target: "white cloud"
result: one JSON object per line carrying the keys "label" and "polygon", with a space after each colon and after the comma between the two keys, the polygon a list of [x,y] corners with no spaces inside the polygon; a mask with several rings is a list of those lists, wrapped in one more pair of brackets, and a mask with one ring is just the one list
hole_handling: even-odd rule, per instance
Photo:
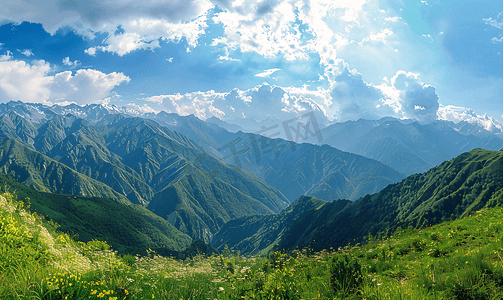
{"label": "white cloud", "polygon": [[393,33],[393,31],[392,30],[388,28],[383,28],[379,33],[375,33],[377,34],[372,33],[367,37],[363,39],[360,43],[361,44],[365,42],[381,42],[384,44],[386,44],[386,39],[387,37],[392,35]]}
{"label": "white cloud", "polygon": [[13,57],[13,53],[10,51],[6,51],[4,55],[0,55],[0,61],[5,61],[9,60]]}
{"label": "white cloud", "polygon": [[113,88],[123,82],[128,82],[130,78],[121,73],[114,72],[109,75],[96,70],[88,69],[77,70],[74,75],[71,71],[62,72],[58,73],[53,76],[48,75],[52,70],[49,63],[42,61],[34,61],[31,65],[23,61],[8,60],[0,62],[0,101],[4,102],[12,100],[20,100],[25,102],[52,103],[67,101],[75,102],[79,104],[86,104],[102,100],[110,93]]}
{"label": "white cloud", "polygon": [[228,47],[225,47],[225,56],[220,55],[218,58],[218,61],[221,62],[227,61],[228,62],[241,62],[241,60],[239,59],[229,57],[230,53]]}
{"label": "white cloud", "polygon": [[123,82],[128,82],[130,79],[122,73],[113,72],[108,74],[103,73],[99,71],[91,69],[81,69],[76,71],[74,75],[69,71],[58,73],[53,77],[53,81],[51,87],[51,101],[71,100],[76,102],[79,104],[87,104],[102,100],[110,93],[113,88]]}
{"label": "white cloud", "polygon": [[393,17],[386,17],[384,20],[387,22],[391,22],[395,23],[396,22],[400,19],[403,19],[400,17],[397,16]]}
{"label": "white cloud", "polygon": [[491,40],[491,42],[495,43],[499,42],[500,44],[503,40],[503,35],[499,35],[501,36],[499,38],[495,37],[494,36]]}
{"label": "white cloud", "polygon": [[301,42],[301,33],[296,23],[295,5],[289,1],[276,1],[271,1],[254,2],[250,1],[235,1],[232,3],[225,3],[219,0],[218,5],[225,10],[217,14],[213,18],[213,22],[224,25],[224,30],[225,36],[214,40],[212,45],[222,44],[232,49],[238,48],[243,52],[256,52],[265,57],[273,57],[282,53],[287,60],[307,59],[307,46]]}
{"label": "white cloud", "polygon": [[5,102],[13,100],[20,100],[24,102],[43,102],[49,100],[50,92],[49,87],[52,81],[52,78],[45,75],[50,71],[50,65],[44,62],[38,65],[30,65],[22,61],[16,61],[10,60],[8,61],[0,61],[0,101]]}
{"label": "white cloud", "polygon": [[170,96],[166,95],[156,95],[158,96],[153,96],[145,98],[144,98],[139,99],[142,100],[157,103],[162,103],[164,99],[168,98]]}
{"label": "white cloud", "polygon": [[20,50],[18,50],[20,53],[28,57],[29,57],[34,55],[32,51],[28,49],[26,49],[22,51]]}
{"label": "white cloud", "polygon": [[273,68],[273,69],[264,70],[264,71],[255,75],[257,77],[268,77],[274,73],[282,69]]}
{"label": "white cloud", "polygon": [[245,90],[234,89],[225,93],[218,93],[214,91],[188,93],[184,94],[161,95],[140,99],[153,102],[162,102],[161,108],[165,111],[182,115],[186,115],[193,114],[203,120],[214,116],[224,120],[241,119],[245,118],[247,119],[264,120],[270,116],[284,120],[290,119],[307,112],[314,111],[318,122],[325,124],[327,123],[327,113],[323,106],[323,102],[328,94],[322,90],[316,91],[310,91],[305,88],[284,88],[264,83],[253,88]]}
{"label": "white cloud", "polygon": [[484,20],[486,24],[496,28],[501,29],[503,28],[503,12],[497,15],[496,19],[488,18],[483,18],[483,22]]}
{"label": "white cloud", "polygon": [[63,62],[64,65],[71,66],[78,66],[76,65],[80,62],[77,60],[76,60],[72,62],[69,57],[65,57],[62,62]]}
{"label": "white cloud", "polygon": [[91,56],[95,56],[96,54],[97,48],[95,47],[90,47],[92,48],[85,49],[84,52],[89,55]]}
{"label": "white cloud", "polygon": [[253,88],[245,90],[234,89],[225,93],[218,93],[214,91],[188,93],[184,94],[159,95],[141,99],[148,102],[160,103],[163,110],[184,115],[193,114],[202,119],[206,119],[212,116],[225,120],[240,119],[248,119],[263,120],[270,116],[283,120],[287,120],[307,112],[314,111],[317,119],[320,124],[336,121],[356,120],[360,118],[371,119],[376,119],[388,116],[416,119],[421,122],[435,121],[439,105],[437,96],[434,87],[423,83],[416,74],[400,71],[395,74],[391,80],[385,78],[383,83],[378,86],[365,82],[361,74],[351,68],[342,60],[338,60],[328,67],[322,77],[330,83],[328,88],[319,87],[311,90],[307,85],[300,87],[286,87],[274,86],[264,83]]}
{"label": "white cloud", "polygon": [[128,113],[142,115],[140,114],[151,113],[157,113],[160,111],[157,111],[145,104],[142,106],[139,105],[134,103],[129,103],[125,105],[124,106],[124,107]]}

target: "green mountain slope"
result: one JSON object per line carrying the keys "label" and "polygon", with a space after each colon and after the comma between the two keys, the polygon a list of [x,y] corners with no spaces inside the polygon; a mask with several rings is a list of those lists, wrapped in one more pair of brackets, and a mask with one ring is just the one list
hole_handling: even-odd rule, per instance
{"label": "green mountain slope", "polygon": [[114,249],[121,253],[137,254],[146,254],[145,250],[150,248],[160,251],[182,251],[191,244],[192,239],[175,228],[167,221],[151,212],[143,206],[134,204],[126,205],[120,204],[108,199],[65,195],[40,192],[29,188],[0,173],[0,188],[9,191],[14,191],[19,200],[29,201],[31,209],[41,215],[45,216],[60,225],[59,230],[73,235],[78,234],[78,240],[86,242],[97,239],[107,241]]}
{"label": "green mountain slope", "polygon": [[97,197],[112,199],[122,203],[129,203],[128,199],[115,191],[108,186],[102,183],[77,172],[67,166],[31,149],[24,145],[12,139],[0,137],[0,172],[11,176],[17,181],[35,189],[46,192]]}
{"label": "green mountain slope", "polygon": [[34,139],[37,133],[37,130],[35,126],[14,112],[10,111],[0,117],[0,136],[3,136],[15,139],[26,145],[33,149]]}
{"label": "green mountain slope", "polygon": [[311,247],[315,249],[324,249],[332,247],[340,247],[369,235],[381,235],[400,227],[419,227],[430,224],[434,224],[464,216],[483,208],[496,206],[503,202],[503,152],[476,149],[459,156],[452,160],[447,161],[425,173],[411,176],[399,183],[391,185],[380,192],[373,195],[368,195],[354,202],[341,207],[339,201],[328,204],[294,222],[279,244],[277,249],[292,249],[296,247]]}
{"label": "green mountain slope", "polygon": [[145,205],[151,200],[156,191],[148,185],[139,174],[129,167],[123,164],[121,158],[116,154],[108,150],[105,144],[105,140],[101,132],[89,125],[85,120],[76,119],[67,130],[67,134],[66,138],[54,146],[48,154],[51,157],[79,172],[106,184],[121,194],[125,196],[134,203]]}

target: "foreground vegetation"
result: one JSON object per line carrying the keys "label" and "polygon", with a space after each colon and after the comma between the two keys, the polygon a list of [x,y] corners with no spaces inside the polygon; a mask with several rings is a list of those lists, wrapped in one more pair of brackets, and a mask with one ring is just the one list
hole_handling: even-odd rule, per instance
{"label": "foreground vegetation", "polygon": [[370,238],[365,246],[354,245],[335,250],[316,252],[304,249],[289,253],[273,252],[266,258],[245,258],[228,250],[210,257],[196,256],[181,261],[157,255],[152,251],[146,256],[120,255],[110,249],[106,242],[92,241],[85,243],[73,240],[69,235],[56,231],[56,226],[27,211],[24,203],[17,201],[13,195],[5,193],[0,198],[0,298],[6,299],[267,299],[500,299],[503,295],[503,209],[499,207],[480,211],[466,218],[419,230],[401,229],[387,239]]}

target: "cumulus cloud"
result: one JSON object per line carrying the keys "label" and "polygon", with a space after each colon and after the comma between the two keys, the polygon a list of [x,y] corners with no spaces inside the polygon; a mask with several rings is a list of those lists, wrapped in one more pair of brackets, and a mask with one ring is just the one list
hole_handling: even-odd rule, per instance
{"label": "cumulus cloud", "polygon": [[349,68],[348,64],[339,59],[335,64],[331,65],[326,68],[325,75],[330,84],[329,92],[330,90],[331,99],[326,105],[338,121],[356,120],[360,118],[371,119],[377,119],[384,116],[397,115],[396,109],[393,105],[385,100],[385,96],[381,90],[373,85],[368,83],[363,80],[362,74],[358,73],[357,70]]}
{"label": "cumulus cloud", "polygon": [[439,107],[438,97],[436,93],[436,89],[432,86],[423,83],[418,76],[418,74],[402,71],[398,71],[392,78],[391,82],[395,90],[399,91],[399,103],[401,107],[401,111],[409,118],[419,120],[417,121],[428,123],[436,120]]}
{"label": "cumulus cloud", "polygon": [[13,53],[10,51],[6,51],[4,55],[0,55],[0,61],[5,61],[9,60],[13,57]]}
{"label": "cumulus cloud", "polygon": [[50,87],[51,91],[50,99],[53,101],[69,100],[77,102],[79,104],[87,104],[102,100],[110,93],[113,88],[123,82],[128,82],[130,79],[122,73],[113,72],[108,74],[103,73],[99,71],[91,69],[81,69],[76,71],[74,75],[71,71],[67,71],[58,73],[54,76]]}
{"label": "cumulus cloud", "polygon": [[161,95],[144,98],[141,100],[160,103],[162,110],[172,113],[176,113],[183,116],[193,114],[197,117],[204,120],[212,116],[222,117],[224,115],[220,110],[213,106],[214,101],[224,96],[224,93],[218,93],[214,91],[208,91],[206,92],[194,92],[181,95],[182,94]]}
{"label": "cumulus cloud", "polygon": [[243,52],[255,52],[265,57],[272,57],[281,55],[288,60],[308,59],[310,53],[316,52],[321,56],[322,62],[335,58],[336,48],[348,44],[347,38],[339,32],[333,30],[333,22],[327,22],[327,18],[333,19],[342,24],[357,24],[365,0],[349,0],[335,1],[329,0],[307,1],[278,0],[258,1],[235,1],[219,0],[214,2],[222,10],[213,17],[214,22],[224,27],[224,36],[214,39],[213,45],[224,45],[232,49],[238,49]]}
{"label": "cumulus cloud", "polygon": [[0,101],[5,102],[13,100],[20,100],[24,102],[43,102],[49,100],[50,92],[49,86],[52,84],[52,78],[46,75],[50,70],[50,65],[44,61],[40,62],[36,65],[32,65],[28,64],[23,61],[18,61],[11,60],[7,61],[0,61]]}
{"label": "cumulus cloud", "polygon": [[106,74],[96,70],[88,69],[82,69],[72,73],[71,71],[61,72],[52,76],[48,75],[52,70],[50,64],[44,61],[34,61],[31,65],[23,61],[9,60],[5,61],[0,61],[0,101],[5,102],[12,100],[20,100],[26,102],[49,103],[54,103],[64,101],[69,101],[81,104],[86,104],[102,100],[111,92],[114,87],[124,82],[128,82],[130,79],[122,73],[112,73]]}
{"label": "cumulus cloud", "polygon": [[265,57],[273,57],[279,54],[283,54],[287,60],[304,59],[308,57],[306,54],[306,45],[301,42],[301,33],[298,27],[294,25],[296,21],[295,5],[287,1],[276,1],[275,0],[258,2],[252,1],[235,1],[231,3],[226,1],[219,1],[218,5],[225,10],[213,17],[214,22],[223,25],[225,35],[214,40],[213,45],[222,44],[232,49],[238,48],[243,52],[256,52]]}

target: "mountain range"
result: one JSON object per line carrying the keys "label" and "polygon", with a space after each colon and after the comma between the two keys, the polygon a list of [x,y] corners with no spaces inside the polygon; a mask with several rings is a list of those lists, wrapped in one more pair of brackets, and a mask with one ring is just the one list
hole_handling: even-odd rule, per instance
{"label": "mountain range", "polygon": [[[68,206],[76,207],[78,199],[96,199],[81,207],[121,205],[130,208],[160,226],[173,226],[155,246],[165,252],[168,244],[179,250],[192,241],[200,239],[218,248],[227,245],[244,253],[264,254],[273,249],[290,249],[297,246],[323,247],[347,243],[350,237],[361,240],[366,234],[383,234],[384,229],[419,224],[417,212],[409,211],[395,219],[375,219],[383,214],[388,217],[401,208],[397,203],[430,200],[398,199],[408,193],[416,194],[421,191],[409,188],[418,182],[431,182],[433,169],[441,173],[456,172],[445,168],[442,162],[477,147],[496,151],[503,147],[503,141],[499,135],[471,124],[440,121],[424,125],[413,121],[388,118],[375,121],[360,120],[355,122],[337,123],[319,130],[312,120],[293,119],[287,122],[271,119],[256,124],[256,133],[244,133],[242,128],[214,118],[204,121],[192,115],[184,116],[165,112],[143,113],[129,109],[94,104],[85,106],[51,106],[18,102],[0,103],[0,171],[28,187],[47,193],[65,194],[59,198]],[[460,204],[460,208],[448,215],[443,209],[440,217],[430,220],[436,222],[463,214],[471,208]],[[60,215],[75,213],[48,210],[48,214],[67,222]],[[390,194],[390,189],[408,181],[409,187]],[[347,235],[333,235],[342,224],[347,225]],[[157,230],[150,229],[137,229],[142,235],[147,231],[158,237]],[[469,158],[484,150],[470,151]],[[282,134],[289,136],[291,140],[279,139]],[[356,211],[365,211],[366,215],[354,215]],[[448,180],[441,186],[452,184]],[[91,232],[82,235],[90,238]]]}
{"label": "mountain range", "polygon": [[[248,215],[276,214],[287,207],[291,201],[306,193],[327,199],[354,198],[378,191],[387,185],[402,179],[404,175],[379,162],[329,147],[306,144],[287,143],[287,147],[279,147],[283,140],[267,138],[263,136],[229,132],[213,123],[201,121],[193,116],[182,117],[164,112],[139,117],[129,112],[99,105],[80,106],[72,105],[64,107],[11,102],[0,105],[1,118],[0,123],[0,170],[26,185],[41,191],[112,199],[121,203],[142,205],[168,221],[181,231],[193,238],[209,242],[214,234],[229,220]],[[260,153],[260,160],[252,142],[254,138],[260,142],[259,146],[273,145],[275,151]],[[237,146],[238,155],[224,157],[229,144]],[[238,163],[242,155],[244,164]]]}

